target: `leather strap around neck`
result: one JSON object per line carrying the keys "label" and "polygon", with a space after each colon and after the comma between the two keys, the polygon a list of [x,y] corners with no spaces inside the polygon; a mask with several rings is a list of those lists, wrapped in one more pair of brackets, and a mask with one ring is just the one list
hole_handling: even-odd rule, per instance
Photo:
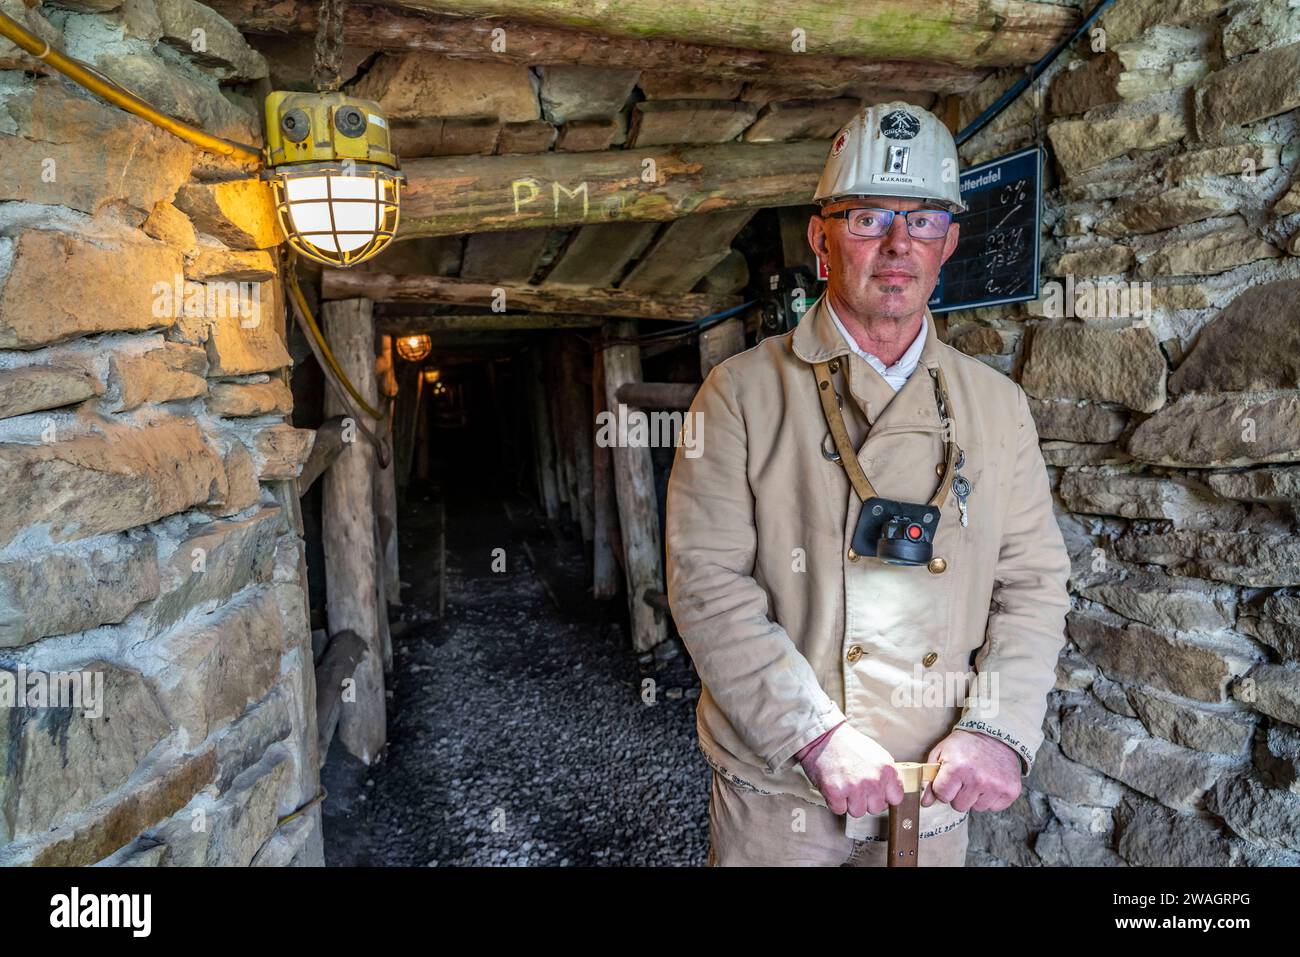
{"label": "leather strap around neck", "polygon": [[[851,366],[847,356],[813,364],[822,409],[841,464],[860,499],[864,501],[877,496],[874,488],[863,470],[851,444],[840,406],[840,399],[834,388],[831,376],[843,363],[847,388],[852,387],[849,383],[849,370]],[[937,489],[928,504],[937,507],[946,497],[953,480],[959,451],[953,437],[953,428],[948,409],[949,403],[945,377],[941,367],[937,366],[932,369],[927,368],[935,388],[937,409],[945,428],[945,471]]]}

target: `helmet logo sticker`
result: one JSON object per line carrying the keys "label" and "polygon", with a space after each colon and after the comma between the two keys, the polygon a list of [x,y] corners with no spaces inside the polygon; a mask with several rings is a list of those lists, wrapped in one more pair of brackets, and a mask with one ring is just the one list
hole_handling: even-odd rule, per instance
{"label": "helmet logo sticker", "polygon": [[901,110],[895,110],[884,117],[881,121],[881,131],[891,139],[910,139],[915,137],[920,131],[921,124],[919,118],[908,112]]}
{"label": "helmet logo sticker", "polygon": [[834,142],[831,152],[831,156],[837,156],[842,152],[847,142],[848,130],[844,129],[838,136]]}

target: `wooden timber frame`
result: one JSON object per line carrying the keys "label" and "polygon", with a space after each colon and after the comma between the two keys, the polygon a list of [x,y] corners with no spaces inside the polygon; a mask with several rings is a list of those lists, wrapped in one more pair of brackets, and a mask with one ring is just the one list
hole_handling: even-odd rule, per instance
{"label": "wooden timber frame", "polygon": [[[604,441],[596,422],[619,409],[688,411],[704,376],[759,335],[755,311],[698,332],[698,379],[686,336],[639,337],[640,322],[678,327],[741,305],[740,289],[752,288],[744,243],[733,243],[761,208],[789,211],[780,229],[787,268],[807,259],[804,213],[846,106],[901,99],[929,106],[954,132],[972,104],[991,95],[986,82],[1033,63],[1073,31],[1080,14],[1067,6],[1030,0],[625,0],[593,5],[571,0],[374,0],[342,4],[341,27],[358,65],[347,89],[373,83],[377,102],[413,148],[404,158],[400,244],[410,251],[357,269],[321,271],[319,290],[326,336],[346,373],[371,405],[388,406],[386,469],[349,419],[357,412],[328,390],[316,443],[296,483],[299,496],[321,482],[330,644],[320,660],[322,749],[335,728],[347,750],[369,762],[384,744],[385,673],[394,662],[386,608],[400,600],[397,515],[411,477],[430,477],[432,387],[419,364],[394,359],[399,336],[428,335],[439,366],[483,361],[495,396],[499,356],[510,353],[511,408],[528,405],[519,423],[498,411],[516,445],[531,437],[531,462],[512,450],[546,520],[576,528],[590,557],[592,595],[613,600],[624,582],[633,648],[645,652],[666,639],[665,553],[651,448]],[[392,90],[405,63],[468,62],[524,77],[526,106],[493,104],[482,88],[436,110],[418,108],[439,90]],[[318,30],[322,5],[308,0],[206,0],[240,30],[302,53]],[[567,75],[636,74],[616,98],[581,80],[564,92]],[[644,381],[644,361],[670,369],[663,382]],[[344,674],[353,677],[347,698],[337,688]],[[792,46],[792,27],[807,44]]]}

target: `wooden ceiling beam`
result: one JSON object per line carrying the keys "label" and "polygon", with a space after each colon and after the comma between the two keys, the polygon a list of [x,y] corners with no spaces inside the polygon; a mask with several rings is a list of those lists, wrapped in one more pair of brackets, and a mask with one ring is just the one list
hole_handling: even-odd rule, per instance
{"label": "wooden ceiling beam", "polygon": [[381,314],[377,312],[375,318],[376,327],[379,332],[398,336],[453,332],[545,331],[550,330],[600,327],[604,321],[601,317],[572,315],[523,313],[503,314],[486,313],[445,315],[408,313],[404,315]]}
{"label": "wooden ceiling beam", "polygon": [[[416,50],[451,56],[484,58],[535,65],[572,64],[694,75],[737,82],[778,80],[790,83],[789,97],[837,95],[848,86],[876,86],[889,89],[950,93],[966,93],[990,72],[990,68],[955,66],[925,58],[915,61],[901,61],[893,50],[877,61],[790,51],[788,45],[780,52],[703,44],[695,37],[685,40],[638,37],[618,37],[509,19],[450,16],[371,4],[349,3],[344,12],[345,39],[349,45],[388,52]],[[269,35],[315,34],[319,4],[308,0],[209,0],[209,4],[245,33]],[[495,30],[504,30],[507,42],[503,51],[495,41]]]}
{"label": "wooden ceiling beam", "polygon": [[1023,0],[672,0],[610,0],[595,5],[586,0],[383,0],[385,6],[473,17],[503,17],[593,31],[613,37],[646,37],[790,53],[799,30],[808,53],[870,59],[930,60],[964,66],[1013,66],[1035,62],[1078,25],[1078,11],[1069,8]]}
{"label": "wooden ceiling beam", "polygon": [[416,159],[403,165],[408,181],[403,190],[399,234],[404,238],[551,226],[574,226],[621,221],[669,221],[691,214],[733,209],[806,204],[810,201],[830,146],[824,140],[787,143],[680,146],[584,153],[556,153]]}
{"label": "wooden ceiling beam", "polygon": [[739,304],[742,300],[735,296],[717,296],[700,293],[675,293],[669,296],[615,289],[478,282],[435,276],[403,276],[328,269],[322,272],[322,299],[329,300],[364,298],[376,302],[416,302],[439,303],[490,309],[498,298],[498,291],[504,292],[504,307],[522,312],[610,316],[678,321],[691,321]]}

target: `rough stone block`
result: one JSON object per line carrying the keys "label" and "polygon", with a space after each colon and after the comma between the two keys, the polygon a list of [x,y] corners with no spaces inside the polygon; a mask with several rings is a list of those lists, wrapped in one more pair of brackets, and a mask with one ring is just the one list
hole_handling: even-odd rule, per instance
{"label": "rough stone block", "polygon": [[1192,811],[1199,809],[1205,795],[1222,775],[1241,764],[1222,757],[1185,749],[1147,735],[1140,721],[1115,715],[1096,707],[1070,708],[1062,717],[1060,749],[1071,759],[1092,767],[1175,810]]}
{"label": "rough stone block", "polygon": [[24,645],[44,637],[74,633],[124,620],[138,605],[159,595],[159,575],[154,541],[119,541],[96,543],[86,548],[45,552],[32,557],[0,562],[0,648]]}
{"label": "rough stone block", "polygon": [[248,706],[264,697],[278,678],[282,651],[282,624],[272,588],[258,586],[245,591],[210,615],[187,619],[154,641],[144,654],[151,667],[147,674],[172,722],[185,732],[189,746],[195,745],[243,713]]}
{"label": "rough stone block", "polygon": [[160,282],[169,288],[181,271],[180,253],[160,243],[86,238],[62,232],[34,229],[21,232],[16,240],[12,268],[0,292],[0,348],[31,349],[83,336],[112,331],[136,331],[169,326],[176,320],[175,309],[158,297],[156,287]]}
{"label": "rough stone block", "polygon": [[1293,536],[1270,530],[1249,529],[1241,531],[1207,530],[1179,530],[1146,534],[1125,533],[1115,544],[1116,553],[1124,560],[1165,566],[1175,574],[1211,579],[1251,587],[1281,587],[1300,585],[1300,545]]}
{"label": "rough stone block", "polygon": [[198,231],[210,235],[236,250],[253,250],[266,249],[284,242],[277,222],[271,185],[254,178],[216,182],[186,183],[176,192],[175,205],[189,217]]}
{"label": "rough stone block", "polygon": [[0,723],[0,753],[7,757],[0,765],[0,843],[40,836],[69,816],[85,810],[124,784],[158,742],[168,735],[172,728],[139,673],[101,661],[90,661],[79,670],[93,679],[82,688],[101,699],[80,709],[54,707],[6,709],[6,720]]}
{"label": "rough stone block", "polygon": [[[1170,377],[1170,392],[1248,392],[1275,389],[1300,389],[1300,280],[1283,280],[1247,288],[1227,305],[1219,315],[1201,329],[1191,352]],[[1261,350],[1260,343],[1268,343],[1268,348]]]}
{"label": "rough stone block", "polygon": [[1247,227],[1234,227],[1186,240],[1164,244],[1138,266],[1138,275],[1145,280],[1161,276],[1197,276],[1218,274],[1258,260],[1279,257],[1282,251]]}
{"label": "rough stone block", "polygon": [[208,409],[215,415],[230,417],[246,417],[273,414],[287,414],[292,410],[293,398],[288,386],[277,378],[269,381],[257,383],[213,382],[209,389]]}
{"label": "rough stone block", "polygon": [[63,541],[118,531],[148,523],[207,501],[220,480],[221,465],[192,419],[168,419],[142,428],[104,426],[102,432],[42,445],[0,444],[0,488],[24,488],[24,495],[13,498],[0,513],[0,548],[12,541],[19,532],[38,524],[47,528],[52,540]]}
{"label": "rough stone block", "polygon": [[38,365],[0,371],[0,419],[35,411],[53,409],[76,404],[103,392],[103,385],[82,370],[46,365]]}
{"label": "rough stone block", "polygon": [[267,506],[249,518],[196,525],[164,558],[161,595],[151,608],[151,618],[156,627],[167,627],[182,618],[192,609],[210,602],[223,602],[250,584],[267,582],[271,579],[280,519],[280,508]]}
{"label": "rough stone block", "polygon": [[1228,635],[1192,641],[1163,633],[1103,611],[1071,611],[1067,616],[1067,635],[1085,657],[1111,678],[1129,685],[1150,685],[1183,696],[1209,702],[1226,701],[1230,683],[1237,677],[1245,674],[1259,657],[1246,639]]}
{"label": "rough stone block", "polygon": [[1138,426],[1129,438],[1128,451],[1137,460],[1159,465],[1200,468],[1245,466],[1262,463],[1295,461],[1300,459],[1300,391],[1204,394],[1186,394]]}
{"label": "rough stone block", "polygon": [[1024,368],[1021,383],[1025,391],[1036,398],[1079,398],[1119,403],[1139,411],[1152,412],[1164,405],[1167,364],[1151,328],[1140,325],[1111,329],[1074,324],[1041,325],[1034,330],[1029,358]]}
{"label": "rough stone block", "polygon": [[39,81],[5,99],[4,107],[17,126],[4,141],[4,176],[0,178],[0,199],[66,206],[92,215],[107,203],[123,201],[144,213],[167,201],[190,175],[194,149],[173,135],[90,96],[73,93],[63,80],[53,78]]}

